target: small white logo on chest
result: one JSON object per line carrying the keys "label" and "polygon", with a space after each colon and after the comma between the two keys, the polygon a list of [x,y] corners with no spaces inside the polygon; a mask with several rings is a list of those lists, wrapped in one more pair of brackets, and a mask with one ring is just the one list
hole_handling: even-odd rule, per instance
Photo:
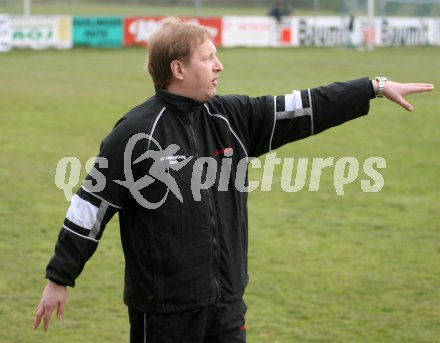
{"label": "small white logo on chest", "polygon": [[169,161],[170,164],[176,164],[180,161],[182,161],[186,160],[186,156],[182,155],[173,155],[169,156],[165,156],[160,158],[160,162]]}

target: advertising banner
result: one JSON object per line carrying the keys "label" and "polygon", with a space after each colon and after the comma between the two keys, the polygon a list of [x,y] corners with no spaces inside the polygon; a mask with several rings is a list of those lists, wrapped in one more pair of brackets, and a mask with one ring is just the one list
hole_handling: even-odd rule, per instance
{"label": "advertising banner", "polygon": [[270,17],[257,17],[225,16],[223,18],[222,33],[222,46],[227,47],[241,46],[252,47],[265,47],[274,45],[275,37],[278,34],[275,26],[276,23],[274,19]]}
{"label": "advertising banner", "polygon": [[376,20],[376,44],[382,46],[402,46],[425,45],[431,45],[436,44],[435,24],[432,20],[424,18],[410,18],[384,17]]}
{"label": "advertising banner", "polygon": [[295,31],[294,20],[291,19],[293,18],[287,18],[279,23],[275,23],[275,27],[276,33],[274,39],[274,46],[293,46],[294,44],[294,37],[296,36]]}
{"label": "advertising banner", "polygon": [[429,28],[428,30],[429,34],[428,40],[430,45],[440,45],[440,18],[428,18],[430,19],[425,19]]}
{"label": "advertising banner", "polygon": [[[128,17],[124,19],[124,46],[130,46],[135,45],[146,46],[151,35],[162,23],[166,17]],[[185,17],[182,20],[205,26],[210,30],[214,37],[214,42],[216,45],[220,45],[222,40],[222,26],[221,24],[222,20],[220,17],[216,18],[207,18]]]}
{"label": "advertising banner", "polygon": [[435,45],[440,45],[440,18],[433,18],[435,19],[431,19],[432,24],[431,25],[433,32],[433,40]]}
{"label": "advertising banner", "polygon": [[123,17],[89,17],[75,16],[73,19],[73,46],[80,46],[103,47],[115,48],[122,47],[123,43]]}
{"label": "advertising banner", "polygon": [[10,50],[11,50],[12,42],[12,32],[10,20],[10,16],[5,14],[0,14],[0,52],[6,52]]}
{"label": "advertising banner", "polygon": [[50,48],[67,49],[72,47],[72,17],[68,16],[11,16],[12,36],[12,47],[23,48],[41,49]]}
{"label": "advertising banner", "polygon": [[[180,19],[207,27],[212,32],[216,46],[231,47],[237,46],[252,47],[313,46],[324,47],[343,46],[362,47],[371,42],[376,46],[440,45],[440,18],[404,17],[379,17],[375,19],[374,25],[370,25],[367,17],[356,17],[352,16],[338,17],[289,17],[277,22],[274,18],[266,16],[227,16],[210,18],[184,17]],[[26,48],[39,49],[52,48],[67,49],[73,46],[110,47],[137,46],[146,46],[151,35],[162,23],[166,17],[136,17],[100,16],[96,17],[76,16],[15,16],[0,13],[0,52],[8,51],[13,48]]]}
{"label": "advertising banner", "polygon": [[342,25],[345,32],[345,41],[344,45],[351,47],[367,46],[370,42],[375,43],[376,35],[375,31],[375,27],[370,24],[368,17],[361,17],[347,16],[342,18]]}
{"label": "advertising banner", "polygon": [[350,31],[349,22],[344,22],[343,17],[301,17],[299,18],[295,18],[296,25],[295,45],[302,46],[323,46],[321,47],[348,45],[350,41],[350,37],[354,41],[359,39],[350,36],[350,33],[354,35],[354,28]]}

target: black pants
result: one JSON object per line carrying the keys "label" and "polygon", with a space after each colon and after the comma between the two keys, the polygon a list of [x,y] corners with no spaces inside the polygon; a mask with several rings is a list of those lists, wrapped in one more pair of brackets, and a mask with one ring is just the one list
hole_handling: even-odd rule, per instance
{"label": "black pants", "polygon": [[231,303],[223,303],[209,306],[201,309],[167,314],[153,314],[143,313],[129,308],[130,332],[130,343],[246,343],[246,337],[245,319],[246,307],[245,302],[241,299]]}

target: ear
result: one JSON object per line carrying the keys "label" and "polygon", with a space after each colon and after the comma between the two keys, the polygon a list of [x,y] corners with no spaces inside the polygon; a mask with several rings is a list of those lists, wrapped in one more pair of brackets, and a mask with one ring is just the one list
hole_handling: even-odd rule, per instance
{"label": "ear", "polygon": [[181,80],[183,80],[184,74],[183,72],[184,68],[183,63],[177,60],[173,60],[171,63],[170,67],[173,75],[176,79]]}

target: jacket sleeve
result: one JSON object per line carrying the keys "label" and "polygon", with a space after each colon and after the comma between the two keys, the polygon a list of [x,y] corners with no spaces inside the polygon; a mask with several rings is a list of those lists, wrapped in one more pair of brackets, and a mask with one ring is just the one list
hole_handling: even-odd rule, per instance
{"label": "jacket sleeve", "polygon": [[250,157],[257,157],[290,142],[302,139],[319,133],[330,128],[369,113],[369,100],[375,96],[371,81],[367,77],[346,82],[338,82],[325,86],[304,90],[294,91],[290,94],[279,96],[264,96],[256,98],[250,98],[243,96],[228,96],[224,97],[227,107],[227,112],[231,113],[231,119],[237,127],[247,145]]}
{"label": "jacket sleeve", "polygon": [[73,197],[62,226],[55,247],[55,253],[50,260],[46,270],[46,277],[58,284],[74,287],[76,279],[83,269],[85,264],[88,260],[95,252],[105,227],[108,222],[119,209],[111,205],[103,199],[98,198],[92,193],[88,193],[84,188],[80,188]]}
{"label": "jacket sleeve", "polygon": [[[129,193],[128,186],[116,181],[125,181],[126,148],[128,142],[135,132],[122,120],[117,124],[113,130],[102,142],[99,155],[93,168],[87,176],[82,186],[73,197],[62,226],[55,247],[55,252],[46,269],[46,278],[59,284],[74,287],[76,279],[83,269],[86,263],[95,252],[107,224],[116,212],[122,209]],[[132,175],[136,175],[138,172],[132,162],[142,154],[145,145],[140,139],[137,144],[133,144],[132,149],[127,156]]]}
{"label": "jacket sleeve", "polygon": [[269,150],[275,149],[287,143],[320,133],[327,129],[341,124],[367,114],[369,110],[369,101],[374,96],[374,92],[371,82],[368,78],[363,78],[346,82],[339,82],[328,85],[307,90],[295,91],[287,95],[276,97],[274,100],[275,104],[274,108],[272,133],[269,146]]}

